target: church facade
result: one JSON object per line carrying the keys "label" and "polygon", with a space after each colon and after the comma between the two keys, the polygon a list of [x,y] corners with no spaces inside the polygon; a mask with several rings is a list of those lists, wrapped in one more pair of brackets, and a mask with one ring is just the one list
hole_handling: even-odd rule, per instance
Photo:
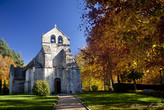
{"label": "church facade", "polygon": [[70,39],[56,27],[56,24],[55,27],[51,30],[43,35],[42,36],[42,47],[40,51],[33,60],[30,61],[24,68],[16,67],[11,66],[10,72],[10,76],[9,93],[11,94],[24,93],[28,94],[32,94],[32,90],[34,83],[38,80],[42,80],[47,81],[50,87],[50,93],[81,93],[82,91],[81,73],[79,67],[78,67],[70,49]]}

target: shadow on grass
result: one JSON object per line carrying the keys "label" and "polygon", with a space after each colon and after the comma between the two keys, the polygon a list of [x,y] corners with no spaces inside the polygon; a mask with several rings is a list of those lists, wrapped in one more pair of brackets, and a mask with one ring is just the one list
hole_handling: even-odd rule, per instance
{"label": "shadow on grass", "polygon": [[125,108],[128,109],[132,109],[131,107],[135,105],[135,106],[137,105],[138,107],[142,106],[144,108],[149,107],[151,104],[151,106],[159,104],[156,102],[161,101],[161,103],[164,103],[164,99],[160,98],[157,98],[144,95],[139,94],[125,93],[116,93],[104,92],[106,93],[100,92],[88,92],[90,93],[78,94],[77,97],[78,97],[88,106],[93,109],[122,109],[120,108],[125,109]]}
{"label": "shadow on grass", "polygon": [[12,107],[0,108],[0,110],[41,110],[39,109],[44,110],[51,110],[53,108],[49,106],[40,106],[42,107],[38,106],[31,106],[29,107]]}
{"label": "shadow on grass", "polygon": [[44,110],[48,110],[52,109],[53,106],[57,100],[57,96],[50,96],[44,97],[46,96],[41,97],[32,95],[27,96],[29,95],[7,95],[3,96],[0,96],[0,110],[37,110],[41,109]]}

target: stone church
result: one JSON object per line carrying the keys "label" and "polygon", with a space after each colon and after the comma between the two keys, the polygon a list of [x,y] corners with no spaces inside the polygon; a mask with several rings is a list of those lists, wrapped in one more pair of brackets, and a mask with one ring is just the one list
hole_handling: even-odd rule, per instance
{"label": "stone church", "polygon": [[42,36],[42,47],[40,51],[36,56],[36,57],[31,60],[24,68],[16,67],[11,66],[10,72],[10,76],[9,93],[12,94],[24,93],[27,94],[32,94],[32,89],[35,82],[35,81],[39,80],[43,80],[47,81],[50,87],[50,93],[81,93],[82,91],[81,73],[79,67],[78,67],[70,49],[70,39],[56,27],[56,24],[55,27],[51,30],[43,35]]}

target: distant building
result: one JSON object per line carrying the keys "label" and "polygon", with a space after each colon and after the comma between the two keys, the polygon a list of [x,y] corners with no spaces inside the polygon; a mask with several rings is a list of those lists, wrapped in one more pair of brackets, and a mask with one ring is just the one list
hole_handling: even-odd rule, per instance
{"label": "distant building", "polygon": [[81,93],[82,91],[81,73],[79,68],[76,63],[75,59],[74,59],[70,49],[70,39],[59,30],[56,26],[51,30],[42,36],[42,47],[40,51],[34,59],[27,64],[27,66],[23,68],[11,66],[10,73],[10,85],[9,83],[10,88],[9,93],[12,94],[23,93],[32,94],[32,89],[35,82],[35,81],[39,80],[43,80],[47,81],[50,87],[50,92],[61,93]]}

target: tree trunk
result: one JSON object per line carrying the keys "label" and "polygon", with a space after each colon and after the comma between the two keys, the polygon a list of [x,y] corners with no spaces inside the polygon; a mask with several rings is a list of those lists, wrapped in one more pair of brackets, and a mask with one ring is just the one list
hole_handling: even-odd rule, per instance
{"label": "tree trunk", "polygon": [[161,75],[162,71],[163,70],[158,71],[160,72],[160,84],[162,85],[163,84],[162,79],[162,73]]}
{"label": "tree trunk", "polygon": [[104,91],[107,91],[107,78],[104,78]]}
{"label": "tree trunk", "polygon": [[134,85],[134,89],[137,90],[136,83],[135,79],[133,79]]}
{"label": "tree trunk", "polygon": [[108,80],[108,92],[110,88],[110,80]]}
{"label": "tree trunk", "polygon": [[112,87],[114,90],[114,82],[112,77]]}
{"label": "tree trunk", "polygon": [[120,83],[120,77],[118,73],[117,78],[118,83]]}
{"label": "tree trunk", "polygon": [[91,91],[91,82],[89,78],[88,82],[89,86],[89,91]]}
{"label": "tree trunk", "polygon": [[114,85],[113,78],[111,77],[110,83],[110,87],[113,91],[114,89]]}

